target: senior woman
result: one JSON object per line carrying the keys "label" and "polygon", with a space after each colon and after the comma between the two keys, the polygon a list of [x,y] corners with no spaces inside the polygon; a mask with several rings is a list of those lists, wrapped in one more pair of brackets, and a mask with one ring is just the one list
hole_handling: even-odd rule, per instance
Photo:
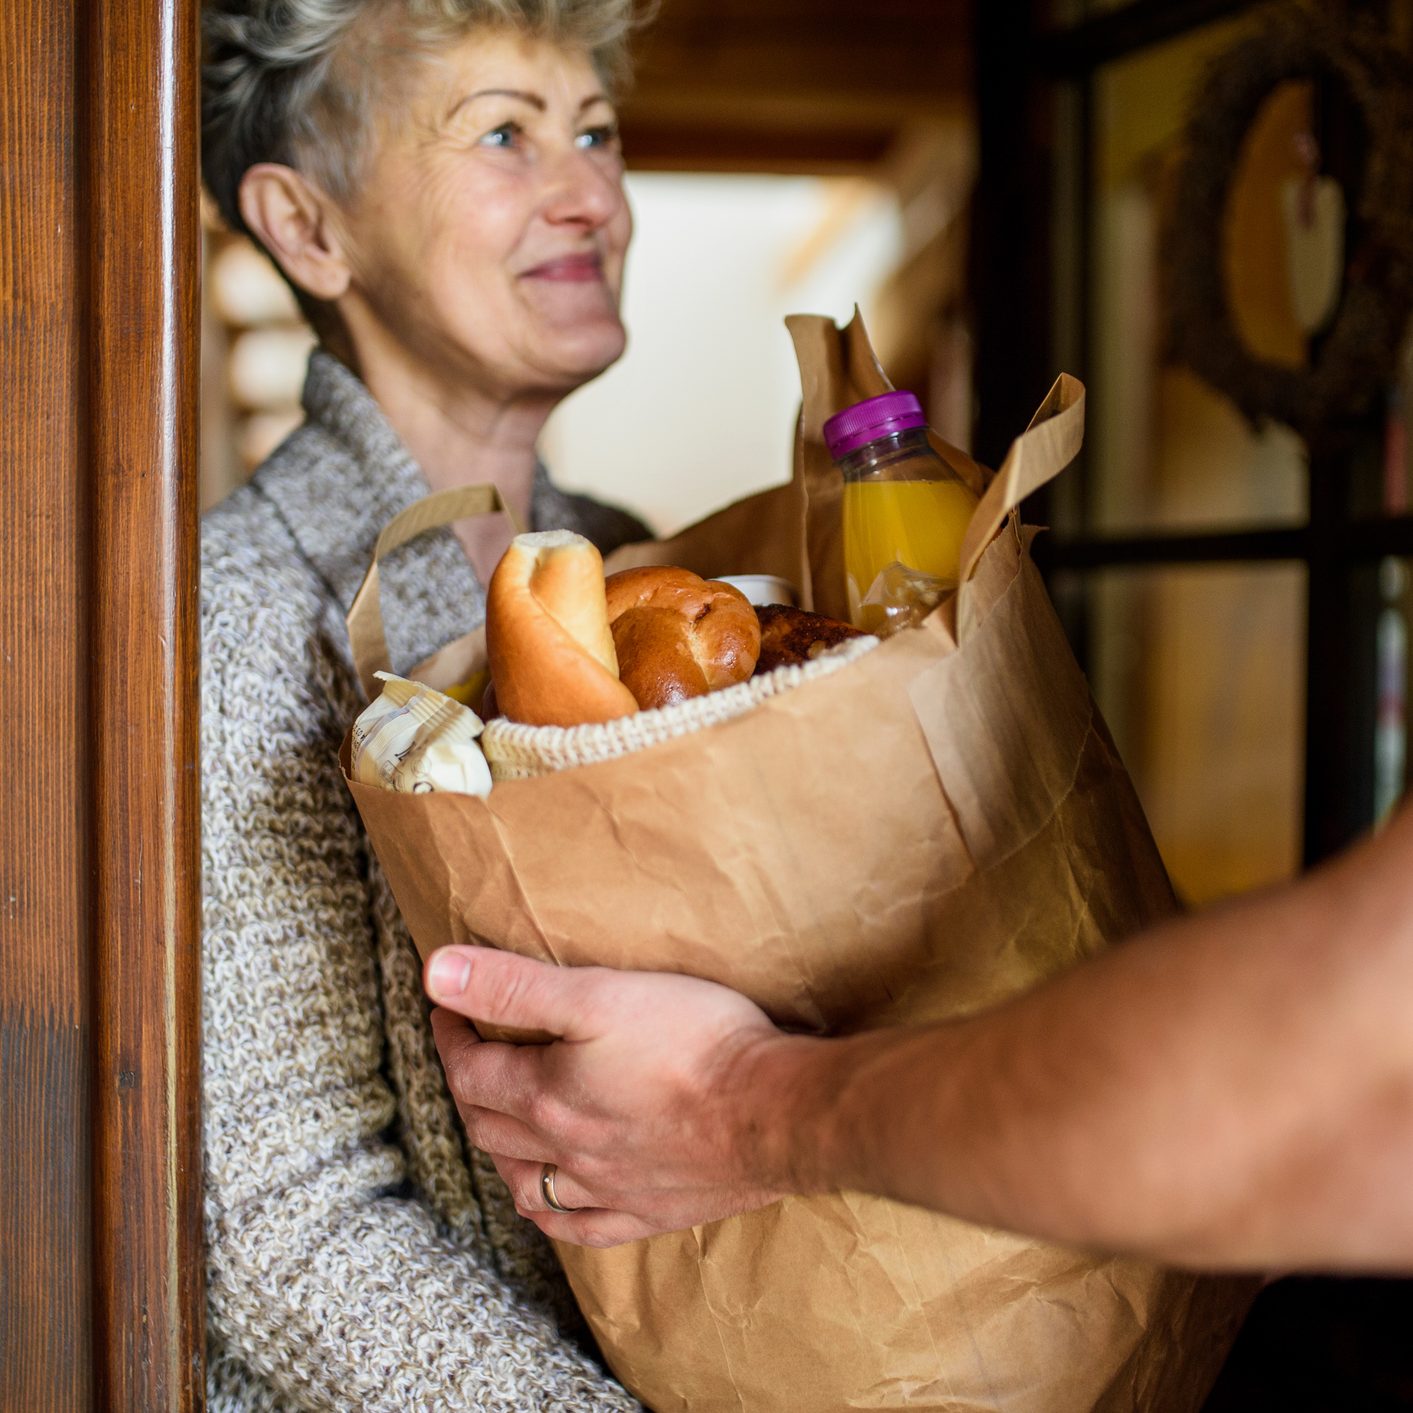
{"label": "senior woman", "polygon": [[[426,1024],[417,960],[336,769],[336,747],[360,704],[342,621],[382,525],[428,489],[493,481],[527,524],[574,528],[607,549],[647,532],[632,516],[556,490],[536,457],[536,437],[556,403],[620,356],[619,288],[630,230],[612,102],[632,0],[221,0],[207,7],[202,131],[205,178],[227,222],[250,233],[281,267],[319,334],[304,393],[306,421],[204,524],[202,549],[206,1216],[209,1257],[210,1403],[213,1408],[634,1408],[595,1360],[551,1254],[515,1208],[489,1161],[467,1148]],[[491,519],[422,538],[388,562],[382,592],[394,667],[406,667],[479,621],[485,581],[511,531]]]}

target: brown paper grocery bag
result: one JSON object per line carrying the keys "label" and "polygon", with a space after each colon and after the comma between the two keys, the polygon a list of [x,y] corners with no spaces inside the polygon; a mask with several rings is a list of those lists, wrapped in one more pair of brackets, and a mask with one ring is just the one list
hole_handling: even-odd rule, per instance
{"label": "brown paper grocery bag", "polygon": [[[418,948],[482,942],[560,963],[687,971],[744,990],[780,1022],[830,1033],[964,1015],[1031,986],[1173,911],[1174,899],[1135,794],[1055,618],[1015,511],[1022,497],[1072,459],[1082,437],[1083,389],[1062,377],[985,492],[964,545],[965,583],[920,629],[899,634],[844,669],[764,703],[746,716],[624,758],[496,787],[485,800],[443,794],[399,795],[349,783]],[[606,1251],[560,1247],[561,1262],[610,1365],[627,1387],[655,1410],[1011,1410],[1021,1412],[1197,1410],[1220,1365],[1251,1293],[1250,1283],[1195,1278],[1140,1262],[1081,1254],[864,1195],[787,1200],[754,1214]],[[626,548],[609,565],[672,561],[706,573],[773,572],[792,579],[819,610],[842,613],[837,481],[822,444],[823,419],[854,399],[887,388],[858,319],[842,332],[826,319],[791,320],[805,387],[793,481],[714,516],[664,544]],[[444,677],[476,662],[475,636],[439,655]],[[979,488],[987,478],[960,451],[938,446]]]}

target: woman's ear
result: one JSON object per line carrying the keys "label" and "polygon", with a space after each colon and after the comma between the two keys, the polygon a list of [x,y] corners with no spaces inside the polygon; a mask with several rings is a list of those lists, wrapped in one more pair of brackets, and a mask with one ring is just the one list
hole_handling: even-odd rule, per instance
{"label": "woman's ear", "polygon": [[246,170],[239,187],[239,206],[244,223],[291,280],[315,299],[328,302],[336,301],[346,290],[352,277],[340,237],[339,226],[330,198],[291,167],[273,163],[259,163]]}

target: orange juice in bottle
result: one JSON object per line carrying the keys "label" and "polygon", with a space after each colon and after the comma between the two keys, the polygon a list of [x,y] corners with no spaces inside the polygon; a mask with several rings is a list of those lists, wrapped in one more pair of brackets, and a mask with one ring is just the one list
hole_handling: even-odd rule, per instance
{"label": "orange juice in bottle", "polygon": [[893,392],[865,400],[829,418],[824,425],[825,442],[844,475],[843,519],[845,566],[851,619],[856,627],[884,636],[917,623],[957,584],[961,543],[977,498],[932,449],[920,403],[910,392]]}

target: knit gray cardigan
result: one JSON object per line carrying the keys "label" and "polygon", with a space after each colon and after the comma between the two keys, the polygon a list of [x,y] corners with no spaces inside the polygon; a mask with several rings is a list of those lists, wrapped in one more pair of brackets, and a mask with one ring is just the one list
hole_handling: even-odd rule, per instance
{"label": "knit gray cardigan", "polygon": [[[205,1202],[209,1293],[209,1405],[214,1409],[561,1409],[626,1410],[638,1407],[595,1361],[552,1254],[535,1229],[520,1218],[488,1159],[468,1149],[428,1029],[418,961],[339,773],[336,749],[361,704],[342,621],[384,523],[428,489],[422,474],[362,383],[334,358],[315,352],[303,394],[307,420],[245,486],[205,517],[202,536]],[[393,555],[381,579],[392,665],[402,670],[481,621],[484,594],[453,536],[441,530]],[[632,516],[556,490],[541,470],[531,498],[534,527],[574,528],[606,549],[648,533]]]}

